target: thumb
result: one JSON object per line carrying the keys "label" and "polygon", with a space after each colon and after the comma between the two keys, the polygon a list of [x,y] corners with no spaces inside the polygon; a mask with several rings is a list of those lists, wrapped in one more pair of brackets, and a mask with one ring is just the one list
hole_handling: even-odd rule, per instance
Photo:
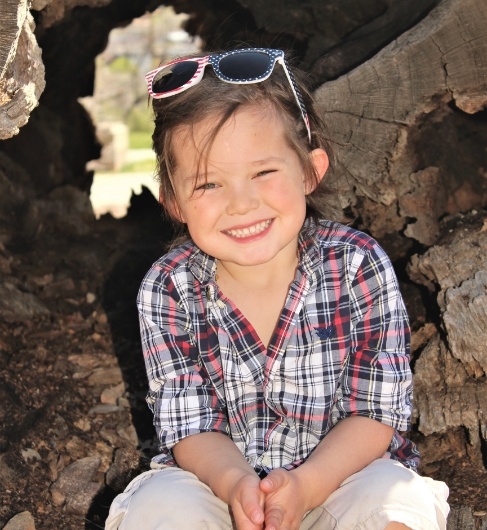
{"label": "thumb", "polygon": [[261,480],[260,484],[260,488],[264,493],[269,494],[274,492],[278,490],[284,486],[286,482],[287,476],[287,471],[280,469],[272,470],[267,477]]}

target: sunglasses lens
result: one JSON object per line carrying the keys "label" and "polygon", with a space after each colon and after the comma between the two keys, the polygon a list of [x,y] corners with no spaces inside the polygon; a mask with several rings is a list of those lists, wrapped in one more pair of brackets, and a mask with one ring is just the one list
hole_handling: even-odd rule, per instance
{"label": "sunglasses lens", "polygon": [[271,59],[266,53],[258,52],[243,52],[226,56],[219,61],[219,70],[224,76],[235,81],[242,80],[247,80],[264,77],[269,68]]}
{"label": "sunglasses lens", "polygon": [[198,63],[194,61],[185,61],[171,65],[163,69],[156,74],[152,82],[152,91],[156,94],[166,93],[181,87],[185,85],[195,74],[198,68]]}

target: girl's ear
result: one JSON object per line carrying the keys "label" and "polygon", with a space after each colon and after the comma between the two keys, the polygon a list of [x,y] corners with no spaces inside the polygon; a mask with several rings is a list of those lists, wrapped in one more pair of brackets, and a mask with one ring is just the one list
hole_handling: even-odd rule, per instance
{"label": "girl's ear", "polygon": [[306,195],[312,193],[316,188],[323,178],[329,166],[329,159],[327,154],[322,148],[318,148],[313,150],[310,154],[311,161],[314,167],[315,171],[316,178],[311,182],[305,182],[305,191]]}
{"label": "girl's ear", "polygon": [[179,222],[185,223],[185,221],[176,199],[175,197],[170,198],[166,200],[163,192],[162,185],[159,188],[159,203],[166,209],[170,216]]}

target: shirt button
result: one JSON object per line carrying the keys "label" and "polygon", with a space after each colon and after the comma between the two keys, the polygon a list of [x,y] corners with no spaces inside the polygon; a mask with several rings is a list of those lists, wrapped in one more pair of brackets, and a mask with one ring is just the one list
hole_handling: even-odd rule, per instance
{"label": "shirt button", "polygon": [[266,455],[263,456],[262,460],[262,464],[267,467],[270,467],[272,462],[270,456],[266,454]]}
{"label": "shirt button", "polygon": [[225,303],[221,300],[217,300],[217,302],[216,302],[219,308],[222,309],[225,307]]}

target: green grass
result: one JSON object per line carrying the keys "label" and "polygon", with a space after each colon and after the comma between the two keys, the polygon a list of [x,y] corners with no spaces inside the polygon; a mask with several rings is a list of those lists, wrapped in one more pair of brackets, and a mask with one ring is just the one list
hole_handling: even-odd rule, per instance
{"label": "green grass", "polygon": [[134,63],[131,59],[125,56],[120,56],[111,61],[109,65],[110,70],[115,73],[132,73],[137,71],[136,65]]}
{"label": "green grass", "polygon": [[151,132],[141,131],[130,131],[129,138],[129,145],[131,149],[135,149],[152,148]]}
{"label": "green grass", "polygon": [[134,172],[141,172],[139,173],[148,172],[155,172],[155,161],[150,159],[148,160],[144,160],[128,163],[121,168],[121,172],[125,173]]}

